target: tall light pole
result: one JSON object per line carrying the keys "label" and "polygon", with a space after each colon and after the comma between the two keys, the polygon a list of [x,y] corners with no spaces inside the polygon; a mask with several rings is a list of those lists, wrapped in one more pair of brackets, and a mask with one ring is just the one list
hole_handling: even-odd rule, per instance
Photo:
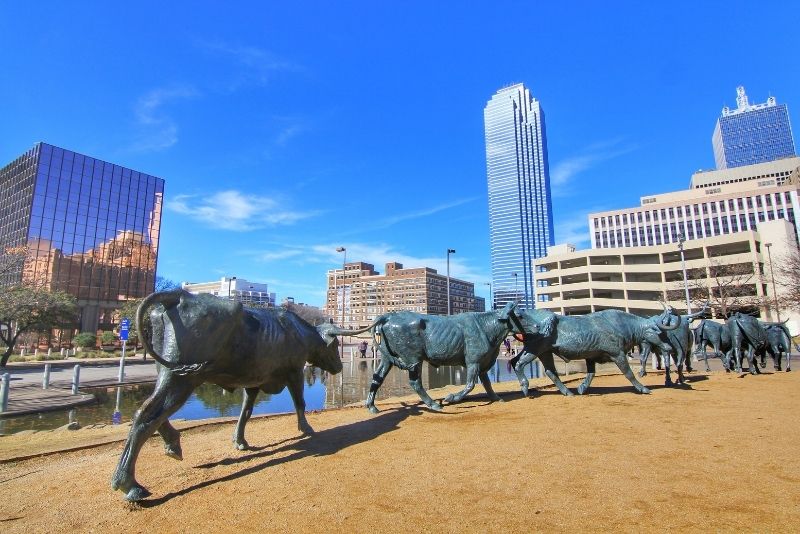
{"label": "tall light pole", "polygon": [[778,302],[776,285],[774,277],[774,272],[771,259],[771,251],[770,251],[772,244],[770,243],[763,243],[767,250],[771,276],[772,280],[773,291],[774,303],[777,316],[777,321],[780,322],[780,312],[778,306]]}
{"label": "tall light pole", "polygon": [[[342,273],[343,271],[342,280],[342,319],[341,323],[343,328],[345,325],[345,295],[346,281],[345,276],[346,254],[346,247],[337,247],[335,252],[344,253],[342,267]],[[337,296],[337,302],[338,300],[338,294]]]}
{"label": "tall light pole", "polygon": [[489,300],[490,310],[494,310],[494,306],[492,298],[492,284],[487,282],[488,283],[484,283],[489,287]]}
{"label": "tall light pole", "polygon": [[686,240],[682,232],[678,237],[679,238],[678,245],[681,257],[683,279],[684,285],[686,302],[687,306],[687,314],[691,314],[692,312],[690,301],[690,296],[688,286],[687,276],[685,262],[684,250],[683,246],[685,241]]}
{"label": "tall light pole", "polygon": [[513,276],[515,281],[514,286],[514,300],[515,302],[519,300],[518,297],[518,274],[515,272],[513,272],[512,275]]}
{"label": "tall light pole", "polygon": [[448,247],[447,252],[447,316],[451,315],[450,287],[450,253],[454,254],[456,252],[455,249],[449,249]]}

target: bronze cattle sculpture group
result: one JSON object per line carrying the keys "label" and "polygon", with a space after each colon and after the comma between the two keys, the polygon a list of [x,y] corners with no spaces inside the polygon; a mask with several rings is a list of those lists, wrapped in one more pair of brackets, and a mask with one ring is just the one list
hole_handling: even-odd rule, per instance
{"label": "bronze cattle sculpture group", "polygon": [[375,394],[393,366],[408,371],[410,384],[427,407],[439,412],[443,405],[431,398],[422,386],[421,369],[424,361],[433,366],[456,365],[467,367],[466,387],[442,400],[446,403],[460,402],[480,380],[491,402],[503,400],[493,391],[488,373],[495,364],[503,341],[511,333],[523,340],[523,351],[510,360],[526,397],[530,388],[522,368],[537,359],[562,395],[574,395],[560,379],[554,365],[554,355],[566,361],[584,359],[588,373],[576,391],[582,395],[589,389],[598,363],[613,362],[639,393],[651,392],[633,374],[628,359],[634,347],[642,354],[642,373],[647,355],[652,352],[664,358],[667,385],[672,384],[669,373],[670,359],[675,359],[679,383],[684,381],[683,368],[689,369],[692,338],[698,355],[710,346],[728,371],[733,368],[741,372],[744,358],[748,359],[750,373],[758,374],[757,356],[764,367],[766,352],[772,356],[779,371],[783,353],[787,356],[786,371],[790,370],[791,337],[785,323],[763,323],[751,316],[735,313],[723,325],[705,319],[692,331],[689,323],[704,316],[705,311],[681,316],[665,305],[664,313],[646,318],[611,309],[580,316],[562,316],[546,310],[519,310],[512,302],[500,310],[437,317],[404,311],[383,314],[367,327],[349,331],[328,323],[314,327],[295,314],[283,309],[250,309],[237,302],[208,295],[193,295],[181,289],[151,294],[137,309],[137,329],[146,351],[158,362],[158,380],[154,391],[137,412],[111,483],[113,489],[122,491],[128,501],[140,501],[151,494],[135,480],[135,464],[143,443],[156,432],[162,436],[167,456],[181,460],[180,434],[168,420],[202,383],[213,383],[229,391],[242,387],[246,395],[232,440],[239,451],[249,447],[243,433],[259,391],[276,394],[287,387],[293,400],[300,432],[311,435],[314,431],[306,420],[303,390],[306,363],[334,375],[342,370],[337,337],[370,332],[381,359],[373,378],[365,406],[376,414]]}

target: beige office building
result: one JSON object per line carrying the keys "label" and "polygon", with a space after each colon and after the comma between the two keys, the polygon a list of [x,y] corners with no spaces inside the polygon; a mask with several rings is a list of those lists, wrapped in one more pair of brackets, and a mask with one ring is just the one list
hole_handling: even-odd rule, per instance
{"label": "beige office building", "polygon": [[[682,313],[687,309],[680,250],[677,244],[580,250],[571,245],[559,245],[551,247],[547,256],[534,261],[538,308],[547,309],[566,315],[575,315],[615,308],[646,317],[662,311],[661,301],[669,303]],[[685,264],[689,279],[699,279],[704,274],[710,290],[718,286],[714,273],[752,270],[752,277],[738,275],[744,295],[761,301],[760,311],[762,320],[778,320],[774,309],[774,286],[770,272],[769,260],[779,258],[795,245],[795,227],[785,219],[758,223],[757,229],[684,242]],[[790,311],[781,309],[781,319],[797,319]],[[692,282],[694,307],[696,312],[698,287]],[[723,270],[730,265],[742,268]]]}
{"label": "beige office building", "polygon": [[267,284],[252,282],[236,277],[223,277],[218,281],[196,283],[190,282],[183,282],[181,287],[187,291],[194,294],[211,294],[219,297],[242,302],[245,306],[268,307],[274,307],[276,296],[274,292],[270,292]]}
{"label": "beige office building", "polygon": [[754,231],[763,222],[785,219],[793,225],[797,236],[796,217],[800,209],[798,194],[800,187],[800,158],[792,157],[765,163],[715,171],[699,171],[691,177],[690,189],[680,191],[641,197],[640,207],[594,213],[589,215],[590,240],[592,249],[655,246],[678,243],[681,235],[687,240],[700,239],[728,235],[743,231]]}
{"label": "beige office building", "polygon": [[[378,316],[389,311],[405,310],[428,314],[447,315],[447,277],[428,267],[404,268],[402,264],[396,262],[386,263],[385,274],[378,273],[372,264],[361,262],[351,262],[344,265],[344,269],[328,270],[326,312],[336,323],[349,327],[366,326]],[[473,283],[450,277],[451,314],[484,310],[485,302],[483,298],[475,296]]]}

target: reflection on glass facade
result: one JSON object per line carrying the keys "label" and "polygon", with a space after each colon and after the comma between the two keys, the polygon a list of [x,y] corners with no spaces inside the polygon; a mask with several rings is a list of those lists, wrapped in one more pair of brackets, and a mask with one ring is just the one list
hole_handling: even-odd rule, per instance
{"label": "reflection on glass facade", "polygon": [[727,107],[723,108],[722,115],[717,121],[712,139],[717,170],[773,161],[782,158],[795,156],[795,149],[788,111],[786,104],[777,104],[775,98],[770,96],[766,103],[750,105],[744,87],[737,87],[737,109],[731,110]]}
{"label": "reflection on glass facade", "polygon": [[554,242],[549,172],[544,114],[539,103],[521,83],[499,90],[487,104],[484,110],[487,163],[492,279],[494,294],[494,307],[501,307],[511,301],[518,301],[522,307],[533,308],[534,294],[532,260],[546,255],[548,246],[552,246]]}
{"label": "reflection on glass facade", "polygon": [[107,323],[112,310],[119,307],[121,301],[145,296],[154,289],[164,182],[159,178],[40,142],[31,150],[0,171],[0,184],[3,192],[0,196],[0,244],[5,248],[27,246],[26,259],[21,272],[15,274],[16,280],[53,290],[63,290],[77,297],[82,311],[81,330],[96,330],[98,323]]}

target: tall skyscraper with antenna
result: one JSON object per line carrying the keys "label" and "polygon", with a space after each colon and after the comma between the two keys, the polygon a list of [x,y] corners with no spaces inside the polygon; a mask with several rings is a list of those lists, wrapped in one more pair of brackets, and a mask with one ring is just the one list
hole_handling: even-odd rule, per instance
{"label": "tall skyscraper with antenna", "polygon": [[726,106],[722,111],[722,116],[717,120],[712,139],[716,165],[717,169],[723,169],[768,162],[787,157],[792,157],[796,155],[788,111],[786,104],[777,104],[775,97],[771,96],[763,104],[750,104],[743,85],[737,88],[737,108],[732,110]]}
{"label": "tall skyscraper with antenna", "polygon": [[511,301],[518,301],[521,307],[534,308],[535,291],[533,283],[532,260],[546,255],[548,246],[554,245],[551,195],[544,114],[539,102],[531,96],[530,90],[520,83],[503,88],[496,92],[486,105],[484,110],[487,168],[493,298],[492,308],[501,307]]}

